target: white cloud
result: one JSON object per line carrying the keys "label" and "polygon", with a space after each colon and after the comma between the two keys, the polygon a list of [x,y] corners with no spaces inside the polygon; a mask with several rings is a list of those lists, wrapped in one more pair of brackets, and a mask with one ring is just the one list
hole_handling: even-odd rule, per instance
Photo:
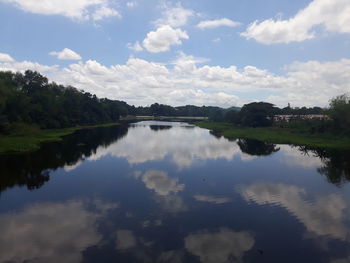
{"label": "white cloud", "polygon": [[11,71],[16,72],[18,71],[23,72],[28,69],[31,70],[40,72],[45,73],[51,72],[51,73],[55,72],[59,69],[57,65],[51,66],[43,65],[35,62],[25,61],[19,62],[16,61],[12,62],[0,63],[0,71]]}
{"label": "white cloud", "polygon": [[[0,238],[0,262],[45,262],[60,263],[62,262],[73,263],[82,261],[83,257],[82,252],[88,247],[97,245],[102,240],[102,236],[98,231],[97,226],[97,222],[101,217],[105,215],[105,208],[114,209],[115,205],[100,201],[89,203],[78,200],[72,200],[62,203],[40,203],[27,207],[21,211],[10,213],[0,215],[0,229],[1,233]],[[88,208],[92,203],[95,207],[96,211],[92,213]]]}
{"label": "white cloud", "polygon": [[[336,61],[322,62],[316,61],[296,62],[284,67],[285,74],[277,75],[265,70],[252,66],[247,66],[242,69],[232,66],[227,67],[203,65],[207,60],[203,58],[198,58],[180,53],[179,57],[166,65],[137,58],[129,58],[125,64],[106,66],[92,60],[72,64],[67,67],[49,66],[27,61],[19,62],[0,62],[0,70],[18,70],[23,71],[27,69],[37,70],[44,73],[52,80],[62,84],[71,85],[102,97],[123,100],[136,105],[149,105],[155,102],[173,105],[183,105],[187,104],[202,105],[215,105],[225,107],[229,107],[233,105],[241,105],[251,101],[262,100],[274,103],[279,106],[286,106],[289,102],[293,107],[300,106],[327,106],[332,97],[349,92],[350,88],[350,59],[343,59]],[[238,93],[245,97],[244,99],[236,95]],[[256,95],[262,92],[269,95]]]}
{"label": "white cloud", "polygon": [[168,25],[165,25],[160,27],[154,31],[149,32],[143,42],[143,45],[146,50],[153,53],[157,53],[161,52],[168,51],[172,45],[181,45],[182,43],[181,39],[189,39],[189,38],[188,34],[180,29],[174,29]]}
{"label": "white cloud", "polygon": [[240,25],[240,23],[229,19],[227,18],[223,18],[221,19],[213,20],[209,20],[201,21],[201,22],[197,24],[197,27],[201,29],[210,29],[224,26],[231,27],[235,27],[239,25]]}
{"label": "white cloud", "polygon": [[199,257],[202,263],[217,263],[240,262],[246,252],[250,250],[253,246],[255,242],[254,237],[250,233],[246,232],[235,232],[229,229],[223,228],[216,232],[203,231],[196,233],[188,235],[185,239],[185,246],[188,251],[194,255]]}
{"label": "white cloud", "polygon": [[49,53],[49,55],[54,56],[61,60],[80,60],[82,59],[80,55],[72,50],[68,48],[64,48],[63,50],[59,52],[53,51]]}
{"label": "white cloud", "polygon": [[143,48],[139,42],[140,41],[136,41],[134,44],[130,43],[127,44],[127,48],[129,48],[129,49],[134,51],[137,52],[143,51]]}
{"label": "white cloud", "polygon": [[135,2],[127,2],[126,5],[128,8],[133,8],[137,6],[138,4],[138,3],[134,1]]}
{"label": "white cloud", "polygon": [[4,53],[0,53],[0,62],[14,62],[15,60],[8,54]]}
{"label": "white cloud", "polygon": [[0,2],[10,3],[19,8],[27,12],[36,14],[49,15],[60,15],[76,20],[84,20],[93,19],[99,20],[107,17],[114,16],[121,17],[118,11],[110,6],[111,1],[109,0],[45,0],[38,1],[36,0],[0,0]]}
{"label": "white cloud", "polygon": [[114,17],[120,18],[122,17],[120,13],[115,9],[105,6],[103,6],[101,7],[95,11],[92,15],[93,20],[97,21],[100,20],[105,19],[103,18]]}
{"label": "white cloud", "polygon": [[313,30],[318,25],[322,26],[326,31],[340,33],[350,33],[350,2],[347,0],[313,0],[305,9],[301,10],[293,17],[287,20],[280,20],[269,19],[261,22],[257,21],[253,22],[242,35],[248,39],[252,38],[261,43],[268,44],[298,42],[314,38],[316,34]]}
{"label": "white cloud", "polygon": [[183,26],[187,24],[189,18],[196,15],[194,11],[192,10],[183,8],[181,4],[179,3],[174,7],[175,6],[170,6],[166,3],[163,7],[164,11],[162,13],[162,18],[158,19],[153,23],[158,27],[162,27],[160,26],[168,25],[175,28]]}
{"label": "white cloud", "polygon": [[296,62],[286,67],[287,72],[287,76],[284,78],[286,87],[281,84],[281,90],[282,94],[278,96],[272,95],[266,99],[280,105],[287,105],[288,101],[294,106],[313,106],[315,105],[326,106],[331,98],[341,94],[348,93],[350,90],[350,59],[342,59],[337,61],[323,62],[314,61],[302,62]]}
{"label": "white cloud", "polygon": [[285,208],[302,222],[308,231],[321,236],[326,235],[341,240],[345,240],[349,233],[349,231],[344,224],[345,217],[346,213],[345,212],[347,207],[345,201],[340,196],[333,194],[322,197],[317,197],[314,201],[305,199],[306,192],[304,189],[291,185],[267,183],[256,183],[242,189],[242,195],[247,201],[251,201],[261,205],[268,204],[279,205]]}

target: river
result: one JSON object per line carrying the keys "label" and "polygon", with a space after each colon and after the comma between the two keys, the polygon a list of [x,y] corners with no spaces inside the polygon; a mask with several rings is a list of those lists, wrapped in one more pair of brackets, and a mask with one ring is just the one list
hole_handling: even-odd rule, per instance
{"label": "river", "polygon": [[40,150],[32,153],[0,156],[0,262],[51,262],[55,263],[96,262],[193,262],[214,263],[237,262],[314,262],[337,263],[350,262],[350,185],[350,166],[349,153],[284,145],[269,144],[253,140],[229,140],[187,123],[144,121],[134,124],[103,128],[80,130],[58,142],[44,144]]}

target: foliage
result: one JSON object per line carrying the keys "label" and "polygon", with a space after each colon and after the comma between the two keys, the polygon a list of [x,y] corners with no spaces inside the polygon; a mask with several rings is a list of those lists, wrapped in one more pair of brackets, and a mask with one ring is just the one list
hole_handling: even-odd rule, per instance
{"label": "foliage", "polygon": [[89,93],[80,91],[70,86],[65,86],[59,85],[53,82],[49,83],[48,79],[37,72],[27,70],[24,74],[20,73],[0,72],[0,133],[9,134],[15,128],[14,124],[18,123],[22,123],[39,126],[41,128],[58,128],[73,127],[79,125],[90,125],[117,121],[121,115],[127,115],[127,110],[122,102],[105,99],[98,99],[96,96]]}
{"label": "foliage", "polygon": [[280,109],[276,112],[276,114],[287,115],[299,115],[318,114],[324,114],[324,109],[323,109],[319,107],[313,107],[309,108],[305,107],[298,108],[300,107],[293,108],[288,105],[287,107]]}
{"label": "foliage", "polygon": [[329,114],[330,118],[332,119],[333,129],[340,132],[345,133],[350,135],[350,97],[344,94],[345,95],[338,96],[332,99],[330,103]]}
{"label": "foliage", "polygon": [[273,104],[268,103],[264,102],[252,102],[254,103],[250,103],[243,106],[239,114],[239,121],[243,126],[250,127],[265,127],[272,126],[274,113],[275,113],[275,109],[273,105]]}

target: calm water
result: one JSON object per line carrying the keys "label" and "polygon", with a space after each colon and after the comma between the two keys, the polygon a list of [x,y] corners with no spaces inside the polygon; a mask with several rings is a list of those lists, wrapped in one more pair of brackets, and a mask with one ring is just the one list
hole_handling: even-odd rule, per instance
{"label": "calm water", "polygon": [[0,156],[0,262],[162,262],[194,262],[213,263],[236,262],[322,262],[337,263],[350,262],[350,190],[348,182],[350,178],[350,153],[310,149],[280,145],[267,144],[252,140],[230,141],[212,134],[208,131],[183,123],[142,122],[125,126],[80,131],[65,138],[62,142],[46,144],[38,152],[22,155]]}

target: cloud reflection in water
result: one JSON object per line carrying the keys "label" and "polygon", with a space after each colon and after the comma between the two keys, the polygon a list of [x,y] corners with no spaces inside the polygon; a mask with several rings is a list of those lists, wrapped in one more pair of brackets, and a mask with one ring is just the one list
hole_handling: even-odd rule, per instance
{"label": "cloud reflection in water", "polygon": [[246,232],[235,232],[229,229],[223,228],[216,232],[203,231],[195,233],[188,235],[185,239],[185,246],[188,251],[194,255],[199,256],[201,263],[219,263],[240,262],[244,256],[245,252],[249,251],[253,246],[255,242],[254,237],[250,233]]}
{"label": "cloud reflection in water", "polygon": [[241,187],[240,191],[244,199],[261,205],[268,204],[273,204],[281,206],[285,208],[300,220],[300,222],[304,224],[307,230],[320,236],[329,236],[341,240],[345,240],[349,232],[344,223],[346,219],[346,212],[347,205],[343,198],[334,194],[315,198],[314,201],[306,200],[306,191],[299,187],[291,185],[268,183],[256,183],[249,186]]}
{"label": "cloud reflection in water", "polygon": [[208,130],[195,127],[191,128],[191,132],[188,132],[187,124],[178,124],[170,123],[175,126],[170,129],[164,129],[156,131],[150,130],[149,125],[158,124],[162,122],[141,122],[136,125],[129,128],[128,133],[125,137],[107,147],[99,147],[94,155],[87,158],[87,160],[98,160],[104,156],[109,155],[121,158],[125,158],[129,164],[139,164],[151,161],[160,160],[169,157],[178,168],[189,168],[196,160],[213,160],[221,158],[228,160],[232,160],[236,155],[243,160],[250,160],[254,158],[242,152],[236,142],[230,141],[224,138],[216,138],[210,134]]}
{"label": "cloud reflection in water", "polygon": [[[0,215],[0,262],[33,262],[44,263],[48,262],[53,263],[74,263],[82,261],[82,252],[87,248],[98,244],[102,240],[102,236],[97,230],[96,222],[106,214],[110,210],[115,209],[118,205],[111,203],[107,203],[100,200],[95,200],[89,203],[79,200],[71,200],[63,203],[54,203],[50,202],[37,204],[27,207],[23,210],[18,212],[12,212]],[[95,207],[94,211],[87,210],[87,207],[91,205]]]}

